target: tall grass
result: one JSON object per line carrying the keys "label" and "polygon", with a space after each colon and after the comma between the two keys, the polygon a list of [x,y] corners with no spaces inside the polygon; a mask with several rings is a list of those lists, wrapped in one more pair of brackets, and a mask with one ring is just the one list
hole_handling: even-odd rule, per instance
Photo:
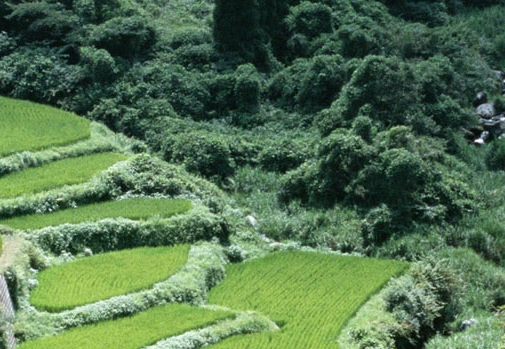
{"label": "tall grass", "polygon": [[55,146],[67,145],[90,137],[90,123],[89,121],[74,114],[43,105],[30,102],[0,97],[0,157],[17,152],[28,150],[38,150]]}
{"label": "tall grass", "polygon": [[282,327],[281,332],[240,336],[226,340],[214,347],[218,348],[268,348],[285,349],[302,348],[320,349],[338,348],[336,338],[343,325],[370,296],[377,291],[393,276],[405,270],[407,263],[354,257],[348,257],[306,252],[296,252],[288,251],[270,255],[253,261],[229,266],[226,279],[212,290],[209,297],[209,303],[223,305],[236,309],[258,311],[268,316]]}
{"label": "tall grass", "polygon": [[217,311],[180,304],[170,304],[158,307],[131,317],[122,318],[114,321],[108,321],[93,325],[84,326],[70,330],[60,335],[26,342],[18,346],[19,349],[90,349],[94,348],[113,349],[139,349],[153,344],[160,340],[194,329],[204,327],[218,320],[231,317],[232,313],[221,310]]}
{"label": "tall grass", "polygon": [[167,279],[172,275],[187,261],[189,245],[181,245],[173,247],[141,248],[101,254],[77,260],[44,270],[38,276],[39,285],[31,292],[30,301],[37,308],[53,312],[72,308],[112,297],[137,291],[148,288],[157,282]]}
{"label": "tall grass", "polygon": [[79,207],[74,209],[69,209],[43,214],[36,214],[24,216],[20,216],[4,220],[0,220],[0,224],[6,225],[16,229],[37,229],[49,226],[55,226],[66,223],[72,224],[86,222],[92,222],[107,218],[116,218],[121,217],[136,220],[145,219],[154,216],[158,216],[166,218],[179,213],[183,213],[189,210],[192,205],[191,201],[182,199],[142,198],[132,198],[124,200],[96,203]]}
{"label": "tall grass", "polygon": [[125,155],[117,153],[108,153],[102,153],[94,154],[82,157],[65,159],[46,164],[36,168],[31,168],[18,172],[10,174],[0,178],[0,198],[9,198],[19,196],[25,194],[31,194],[55,188],[66,185],[76,184],[84,182],[100,171],[104,170],[117,162],[127,159]]}

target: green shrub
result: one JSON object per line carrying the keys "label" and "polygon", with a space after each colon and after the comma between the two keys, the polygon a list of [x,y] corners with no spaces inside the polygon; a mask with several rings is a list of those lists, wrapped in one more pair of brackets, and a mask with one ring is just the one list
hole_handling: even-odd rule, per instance
{"label": "green shrub", "polygon": [[421,262],[415,264],[407,275],[393,281],[388,287],[384,296],[386,310],[392,313],[396,321],[400,323],[405,330],[401,337],[396,339],[397,347],[404,348],[415,348],[437,333],[444,330],[449,322],[451,322],[460,311],[459,296],[460,286],[454,273],[442,265],[435,262]]}
{"label": "green shrub", "polygon": [[80,68],[76,66],[68,65],[63,56],[55,52],[48,50],[41,49],[37,50],[15,51],[9,55],[0,58],[0,94],[16,98],[31,100],[40,103],[55,103],[65,98],[70,93],[76,89],[81,80],[82,76]]}
{"label": "green shrub", "polygon": [[195,207],[186,214],[164,219],[155,218],[144,221],[135,221],[124,219],[106,219],[95,223],[65,224],[55,227],[49,227],[30,232],[30,236],[44,249],[58,255],[66,251],[72,253],[80,253],[89,248],[95,253],[125,249],[143,246],[168,246],[183,243],[193,243],[200,240],[211,240],[217,237],[221,242],[226,242],[230,233],[228,226],[222,217],[212,214],[204,207]]}
{"label": "green shrub", "polygon": [[304,162],[309,157],[310,147],[305,143],[289,141],[286,139],[282,139],[275,144],[270,145],[263,148],[258,155],[258,160],[260,167],[267,171],[274,171],[283,173],[296,168]]}
{"label": "green shrub", "polygon": [[192,132],[188,134],[179,134],[173,137],[173,144],[169,145],[165,150],[164,159],[182,163],[189,172],[200,174],[208,178],[213,178],[220,181],[234,173],[234,166],[229,147],[225,140],[215,135],[201,132]]}
{"label": "green shrub", "polygon": [[90,43],[99,49],[104,49],[113,55],[131,59],[144,54],[150,49],[155,42],[155,33],[154,29],[151,25],[145,18],[138,16],[132,16],[130,17],[115,17],[94,28],[90,34]]}
{"label": "green shrub", "polygon": [[490,311],[505,304],[505,272],[497,266],[490,262],[485,260],[470,249],[462,248],[448,248],[437,253],[437,255],[442,261],[441,263],[444,267],[449,268],[461,278],[465,285],[465,292],[461,294],[463,303],[468,306],[474,309],[480,309]]}
{"label": "green shrub", "polygon": [[261,88],[259,75],[255,67],[251,63],[246,65],[242,65],[238,67],[235,73],[236,79],[234,90],[236,100],[236,104],[239,112],[252,113],[258,113],[260,106],[260,100]]}
{"label": "green shrub", "polygon": [[485,159],[486,164],[489,169],[494,171],[505,170],[505,141],[498,139],[491,143],[491,147],[490,151],[485,155],[487,155]]}
{"label": "green shrub", "polygon": [[81,64],[87,69],[87,73],[91,78],[94,83],[100,83],[102,84],[108,82],[114,78],[119,71],[119,70],[114,59],[108,51],[104,49],[97,49],[93,47],[81,47]]}
{"label": "green shrub", "polygon": [[321,3],[315,3],[307,1],[302,1],[301,3],[290,8],[290,12],[286,19],[287,27],[291,34],[301,34],[307,37],[309,40],[323,33],[327,33],[332,32],[332,13],[329,7]]}

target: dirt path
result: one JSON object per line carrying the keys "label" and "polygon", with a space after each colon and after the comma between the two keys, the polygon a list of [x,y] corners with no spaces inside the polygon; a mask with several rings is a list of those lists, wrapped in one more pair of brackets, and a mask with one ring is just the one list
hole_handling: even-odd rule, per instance
{"label": "dirt path", "polygon": [[23,239],[16,235],[3,235],[3,249],[2,253],[0,257],[0,272],[4,271],[5,269],[13,263],[16,255],[22,247],[24,243]]}

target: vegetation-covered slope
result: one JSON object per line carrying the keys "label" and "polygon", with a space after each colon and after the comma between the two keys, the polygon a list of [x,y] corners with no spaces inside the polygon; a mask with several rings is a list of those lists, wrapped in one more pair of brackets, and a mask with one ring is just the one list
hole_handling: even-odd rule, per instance
{"label": "vegetation-covered slope", "polygon": [[[388,331],[396,348],[420,347],[437,332],[443,335],[456,331],[466,316],[490,317],[504,302],[503,272],[505,252],[503,172],[505,161],[504,141],[494,137],[478,148],[472,142],[484,129],[473,107],[474,95],[485,91],[498,117],[505,110],[503,94],[503,1],[458,0],[416,1],[312,0],[239,1],[223,0],[152,2],[111,0],[96,2],[42,0],[0,3],[0,94],[52,104],[103,123],[114,130],[144,140],[151,152],[173,164],[168,165],[152,157],[139,156],[96,177],[96,182],[27,198],[0,201],[0,215],[4,217],[68,207],[130,195],[161,193],[167,196],[196,195],[205,205],[192,210],[191,219],[172,220],[162,243],[213,236],[231,237],[227,253],[232,261],[252,257],[274,240],[350,253],[421,261],[445,282],[427,278],[422,272],[409,276],[388,294],[391,302],[404,288],[412,304],[385,309],[401,327],[377,326]],[[33,237],[54,253],[64,250],[81,253],[110,225],[86,225],[94,239],[87,239],[78,226],[53,239],[53,230],[47,229]],[[135,225],[116,221],[114,230],[121,239],[93,244],[93,252],[133,246],[145,228],[152,233],[141,243],[158,244],[158,224],[153,221]],[[453,248],[470,260],[477,253],[476,265],[485,279],[478,282],[458,258],[454,264],[445,263]],[[457,274],[462,274],[460,285],[494,300],[480,303],[457,288]],[[215,182],[226,194],[199,178],[189,177],[181,168]],[[7,171],[30,163],[20,156]],[[365,342],[377,333],[375,328],[360,338]],[[193,233],[178,235],[180,223]],[[138,152],[145,148],[138,142],[133,148]],[[459,308],[448,300],[461,299]],[[454,306],[451,311],[429,311]],[[432,294],[431,286],[445,291]],[[413,304],[427,306],[420,312]],[[421,282],[431,287],[416,289]],[[419,319],[414,313],[429,314]]]}

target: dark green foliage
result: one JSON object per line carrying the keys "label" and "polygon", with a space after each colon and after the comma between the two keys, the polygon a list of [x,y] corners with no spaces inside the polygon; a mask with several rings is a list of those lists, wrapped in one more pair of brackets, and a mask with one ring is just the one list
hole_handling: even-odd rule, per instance
{"label": "dark green foliage", "polygon": [[341,25],[336,33],[341,45],[341,51],[343,56],[352,58],[354,57],[363,58],[368,55],[377,54],[381,54],[385,45],[388,40],[388,35],[386,29],[368,17],[363,16],[349,15],[349,17],[344,19],[344,24]]}
{"label": "dark green foliage", "polygon": [[260,167],[268,171],[274,171],[284,173],[289,170],[295,169],[305,161],[309,156],[309,149],[306,144],[299,142],[295,142],[285,139],[280,140],[280,141],[265,147],[258,155],[258,160]]}
{"label": "dark green foliage", "polygon": [[307,1],[302,1],[298,6],[291,7],[289,15],[286,18],[287,27],[291,35],[297,34],[305,36],[310,40],[323,33],[328,33],[333,31],[332,24],[331,9],[327,6],[320,3],[315,3]]}
{"label": "dark green foliage", "polygon": [[490,145],[491,149],[487,154],[485,159],[487,167],[491,170],[501,170],[501,171],[505,170],[505,141],[501,140],[496,140]]}
{"label": "dark green foliage", "polygon": [[310,60],[306,60],[300,59],[295,61],[293,65],[275,75],[270,84],[268,90],[269,97],[277,104],[288,109],[294,105],[301,111],[306,112],[314,112],[329,106],[338,95],[344,83],[346,76],[346,71],[342,57],[337,55],[320,55]]}
{"label": "dark green foliage", "polygon": [[30,50],[25,52],[16,51],[7,56],[0,58],[0,93],[17,98],[26,99],[39,102],[55,102],[65,97],[75,89],[77,84],[81,81],[82,77],[79,67],[67,65],[62,56],[49,50]]}
{"label": "dark green foliage", "polygon": [[81,47],[81,63],[86,67],[88,71],[87,73],[91,78],[94,83],[105,83],[111,80],[119,72],[114,59],[107,50],[101,49],[97,49],[93,47]]}
{"label": "dark green foliage", "polygon": [[12,24],[21,34],[24,41],[31,41],[50,40],[60,44],[65,41],[65,36],[77,26],[78,18],[72,12],[67,10],[59,3],[49,3],[42,1],[26,2],[15,5],[14,9],[11,14],[7,17]]}
{"label": "dark green foliage", "polygon": [[130,59],[146,54],[147,52],[155,42],[155,33],[153,28],[144,17],[137,16],[130,17],[116,17],[107,21],[93,29],[90,35],[90,43],[99,48],[109,51],[112,55]]}
{"label": "dark green foliage", "polygon": [[235,73],[236,79],[234,89],[234,93],[235,95],[237,108],[239,112],[248,113],[258,113],[260,106],[260,95],[261,91],[260,80],[257,70],[251,63],[246,65],[242,65],[238,67]]}
{"label": "dark green foliage", "polygon": [[257,4],[254,0],[217,0],[215,3],[213,29],[213,36],[218,48],[221,52],[235,52],[243,61],[253,63],[259,65],[265,65],[267,58],[267,50],[263,38],[263,33],[260,27],[260,15]]}
{"label": "dark green foliage", "polygon": [[219,137],[214,135],[201,132],[193,132],[186,134],[179,134],[173,137],[171,144],[168,144],[164,151],[164,158],[169,161],[182,162],[188,171],[202,175],[208,178],[213,178],[218,181],[220,181],[233,174],[234,170],[234,164],[228,144]]}

